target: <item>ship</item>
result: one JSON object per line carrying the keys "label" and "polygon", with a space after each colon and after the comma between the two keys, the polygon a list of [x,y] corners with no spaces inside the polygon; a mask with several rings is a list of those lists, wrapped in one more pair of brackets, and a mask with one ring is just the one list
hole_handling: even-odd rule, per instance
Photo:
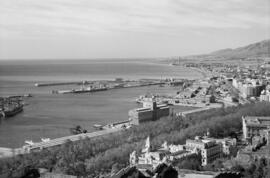
{"label": "ship", "polygon": [[[147,95],[142,95],[140,96],[134,100],[139,104],[146,102],[148,102],[152,100],[152,97],[146,96]],[[169,102],[169,100],[168,99],[159,97],[160,98],[156,98],[157,105],[158,104],[168,104]]]}
{"label": "ship", "polygon": [[86,87],[88,88],[84,88],[72,90],[72,93],[82,93],[93,92],[104,91],[108,89],[109,88],[103,87],[98,88]]}
{"label": "ship", "polygon": [[97,87],[99,88],[90,87],[84,88],[86,87],[83,87],[79,89],[65,90],[53,90],[52,93],[62,94],[77,93],[86,93],[95,92],[108,90],[108,88],[106,87]]}
{"label": "ship", "polygon": [[66,94],[71,93],[74,91],[72,90],[52,90],[53,95],[54,93],[59,94]]}
{"label": "ship", "polygon": [[13,108],[8,108],[7,110],[3,110],[1,111],[3,116],[4,116],[4,118],[15,116],[17,114],[23,111],[23,105],[18,105],[20,106],[11,107]]}
{"label": "ship", "polygon": [[16,98],[1,98],[1,104],[0,111],[1,117],[6,118],[14,116],[23,111],[23,106],[25,106],[21,103],[20,99]]}

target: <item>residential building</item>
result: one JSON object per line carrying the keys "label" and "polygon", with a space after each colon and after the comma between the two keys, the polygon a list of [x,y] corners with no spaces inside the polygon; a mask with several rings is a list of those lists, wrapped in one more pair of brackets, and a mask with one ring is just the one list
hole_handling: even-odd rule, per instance
{"label": "residential building", "polygon": [[261,135],[261,132],[264,130],[268,129],[269,126],[270,128],[270,117],[266,117],[250,116],[243,116],[242,118],[242,122],[243,138],[246,140],[252,139],[252,137]]}
{"label": "residential building", "polygon": [[222,144],[218,143],[214,140],[205,139],[201,139],[199,136],[195,137],[195,140],[191,140],[191,139],[186,140],[186,149],[192,151],[199,151],[202,157],[202,165],[204,166],[212,162],[218,158],[220,158],[222,154]]}
{"label": "residential building", "polygon": [[270,102],[270,91],[268,90],[263,90],[261,93],[260,97],[260,101],[265,101]]}
{"label": "residential building", "polygon": [[159,165],[163,163],[169,163],[175,161],[173,160],[177,160],[191,156],[196,155],[197,153],[190,151],[186,150],[184,145],[167,145],[167,142],[164,142],[160,149],[153,151],[150,144],[150,139],[149,136],[146,140],[145,145],[142,150],[140,155],[137,155],[136,151],[133,151],[130,155],[130,164],[131,166],[135,166],[139,169],[147,169],[152,170],[156,168]]}
{"label": "residential building", "polygon": [[232,150],[236,148],[237,140],[234,138],[224,138],[220,139],[212,138],[207,138],[208,140],[212,140],[217,142],[215,143],[220,143],[222,146],[222,150],[224,155],[230,155],[232,154]]}

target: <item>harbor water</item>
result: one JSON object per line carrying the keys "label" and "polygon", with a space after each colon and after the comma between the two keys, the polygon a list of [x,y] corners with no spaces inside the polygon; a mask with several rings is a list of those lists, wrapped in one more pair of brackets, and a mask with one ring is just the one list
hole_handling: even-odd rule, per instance
{"label": "harbor water", "polygon": [[[65,89],[72,86],[63,86],[35,87],[34,83],[55,82],[63,82],[89,80],[103,80],[118,78],[130,79],[153,78],[159,79],[172,77],[177,78],[186,78],[195,79],[201,77],[201,74],[186,68],[166,65],[157,63],[134,60],[104,60],[100,61],[96,60],[82,61],[74,60],[62,61],[0,61],[0,96],[16,95],[32,93],[33,97],[25,98],[26,105],[23,112],[13,117],[2,121],[0,125],[0,147],[18,147],[23,145],[25,140],[40,141],[41,138],[55,138],[70,135],[69,128],[80,125],[89,131],[94,131],[93,124],[106,124],[118,121],[128,120],[128,110],[141,106],[135,102],[135,98],[141,95],[154,93],[165,94],[175,94],[179,89],[179,87],[174,87],[164,86],[166,87],[153,86],[133,88],[117,89],[92,93],[76,94],[52,94],[51,91],[58,89]],[[80,86],[73,85],[73,88]]]}

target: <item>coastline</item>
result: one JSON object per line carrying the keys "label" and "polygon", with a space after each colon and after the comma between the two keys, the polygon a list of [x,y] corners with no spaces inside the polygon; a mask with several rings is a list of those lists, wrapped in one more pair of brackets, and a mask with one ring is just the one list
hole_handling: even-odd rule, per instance
{"label": "coastline", "polygon": [[207,78],[211,77],[211,74],[209,72],[202,69],[201,69],[194,67],[185,67],[191,69],[198,72],[202,74],[202,77],[200,78]]}
{"label": "coastline", "polygon": [[[126,89],[103,91],[97,93],[77,95],[70,94],[66,95],[52,95],[51,90],[55,88],[50,88],[52,87],[38,88],[34,86],[35,80],[34,82],[26,81],[28,82],[19,81],[21,82],[11,81],[1,86],[3,95],[14,95],[20,93],[31,93],[34,97],[26,99],[27,105],[24,112],[6,121],[4,121],[0,129],[0,134],[8,136],[0,138],[0,147],[8,147],[15,148],[23,145],[24,140],[30,140],[37,141],[41,138],[55,138],[69,135],[69,128],[78,125],[84,125],[89,132],[93,132],[92,125],[97,124],[105,125],[109,123],[115,122],[127,119],[129,110],[138,107],[137,103],[133,102],[133,99],[146,93],[156,93],[165,94],[177,92],[177,87],[162,87],[156,86],[138,87],[135,89]],[[166,67],[166,64],[161,64],[159,65],[153,65],[153,69],[165,68],[167,72],[174,71],[171,73],[164,73],[172,76],[175,74],[184,78],[188,78],[181,75],[181,71],[182,67],[186,71],[184,66],[174,69],[171,67]],[[198,79],[199,73],[197,75],[192,75],[193,71],[188,68],[190,79],[194,78]],[[151,78],[155,75],[158,79],[161,76],[150,73],[152,74],[147,78]],[[120,75],[114,74],[115,77],[120,77]],[[10,131],[14,136],[9,136]],[[21,78],[25,80],[24,76],[20,76]],[[148,70],[144,75],[149,74]],[[61,89],[57,85],[56,89]],[[149,61],[145,61],[148,63],[147,68],[149,65]],[[117,113],[111,112],[117,110]],[[133,66],[133,63],[128,64]],[[33,78],[27,75],[26,80],[28,80],[27,76]],[[201,79],[203,76],[199,75]],[[137,67],[141,67],[141,64]]]}

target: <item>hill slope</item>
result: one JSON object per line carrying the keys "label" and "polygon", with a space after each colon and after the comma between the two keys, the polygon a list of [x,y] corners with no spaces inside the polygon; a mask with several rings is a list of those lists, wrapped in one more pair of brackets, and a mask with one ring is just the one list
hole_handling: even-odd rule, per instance
{"label": "hill slope", "polygon": [[270,57],[270,39],[266,40],[265,40],[255,43],[245,46],[233,49],[228,48],[226,49],[222,49],[208,54],[198,55],[187,56],[184,58],[191,59],[221,59],[219,60],[234,59],[253,58],[259,58]]}
{"label": "hill slope", "polygon": [[260,42],[259,42],[242,47],[237,48],[233,49],[225,49],[213,52],[210,55],[227,58],[238,58],[257,57],[270,57],[270,40],[265,40]]}

